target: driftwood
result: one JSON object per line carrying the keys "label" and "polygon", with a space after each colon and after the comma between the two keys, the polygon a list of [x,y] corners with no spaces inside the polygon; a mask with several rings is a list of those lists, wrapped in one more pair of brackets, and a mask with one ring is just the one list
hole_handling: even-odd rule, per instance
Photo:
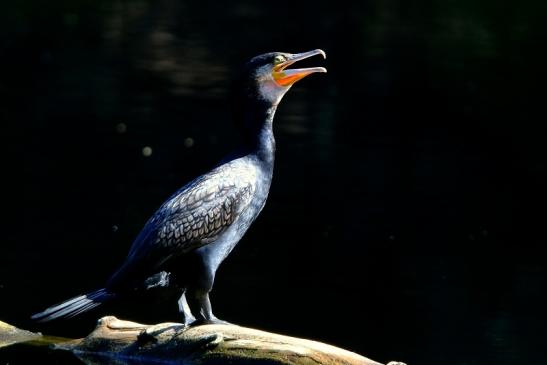
{"label": "driftwood", "polygon": [[[285,336],[233,325],[207,325],[185,328],[179,323],[166,323],[155,325],[146,325],[120,320],[115,317],[110,316],[100,319],[94,331],[85,338],[66,342],[56,345],[55,348],[70,351],[87,364],[104,364],[106,360],[111,364],[177,364],[210,365],[231,364],[306,365],[312,364],[337,365],[382,365],[382,364],[346,350],[314,341]],[[387,365],[405,364],[392,362]]]}
{"label": "driftwood", "polygon": [[41,334],[23,330],[8,324],[4,322],[0,321],[0,347],[4,347],[18,343],[36,340],[41,338]]}

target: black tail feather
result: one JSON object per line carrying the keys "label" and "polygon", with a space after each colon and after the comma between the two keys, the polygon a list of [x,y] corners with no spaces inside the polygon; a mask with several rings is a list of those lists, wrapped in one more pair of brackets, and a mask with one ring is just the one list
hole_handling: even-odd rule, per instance
{"label": "black tail feather", "polygon": [[113,294],[108,292],[104,288],[84,295],[75,297],[54,306],[48,308],[44,311],[33,315],[31,318],[39,322],[46,322],[57,319],[66,318],[71,318],[96,307],[113,297]]}

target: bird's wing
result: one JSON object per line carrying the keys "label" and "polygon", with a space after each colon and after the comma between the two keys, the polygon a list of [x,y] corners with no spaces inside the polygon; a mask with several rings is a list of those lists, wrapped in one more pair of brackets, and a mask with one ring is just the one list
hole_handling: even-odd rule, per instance
{"label": "bird's wing", "polygon": [[253,168],[235,160],[219,167],[206,174],[199,177],[182,188],[169,198],[148,221],[134,242],[124,264],[115,276],[125,276],[138,266],[149,270],[153,270],[158,267],[170,257],[184,253],[212,242],[231,225],[241,212],[250,204],[253,193],[255,189],[256,173]]}

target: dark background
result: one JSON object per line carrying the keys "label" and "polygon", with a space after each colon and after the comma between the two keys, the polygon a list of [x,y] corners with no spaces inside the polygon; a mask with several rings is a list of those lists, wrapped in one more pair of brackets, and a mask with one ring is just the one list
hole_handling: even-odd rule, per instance
{"label": "dark background", "polygon": [[[542,1],[423,1],[382,0],[355,2],[155,1],[95,1],[5,2],[0,5],[0,113],[2,133],[2,237],[0,249],[0,320],[49,334],[81,337],[90,331],[99,315],[114,314],[127,319],[177,320],[170,302],[152,306],[136,301],[123,308],[105,308],[78,319],[45,327],[30,323],[29,315],[61,300],[100,287],[125,256],[133,238],[153,211],[178,187],[215,164],[237,144],[239,133],[233,121],[229,95],[239,67],[252,56],[269,51],[300,52],[322,47],[328,54],[326,62],[317,57],[305,64],[328,67],[327,75],[313,75],[294,86],[281,103],[274,122],[278,149],[273,185],[265,210],[220,270],[212,297],[216,315],[234,323],[327,342],[381,361],[400,360],[413,364],[539,364],[545,362],[546,324],[545,192],[546,182],[545,124],[546,3]],[[39,349],[15,347],[0,350],[1,363],[22,364],[37,358],[45,362],[67,363],[70,358]],[[142,149],[149,146],[153,154],[145,156]]]}

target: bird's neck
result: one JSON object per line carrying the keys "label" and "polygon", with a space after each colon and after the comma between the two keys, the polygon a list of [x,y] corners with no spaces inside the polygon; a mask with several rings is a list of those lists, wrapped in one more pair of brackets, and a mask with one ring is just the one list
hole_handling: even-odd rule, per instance
{"label": "bird's neck", "polygon": [[273,105],[258,103],[253,103],[249,108],[248,106],[245,116],[245,143],[251,154],[255,155],[258,160],[270,167],[273,167],[274,158],[275,156],[275,141],[273,133],[273,120],[277,106],[277,105],[271,106]]}

